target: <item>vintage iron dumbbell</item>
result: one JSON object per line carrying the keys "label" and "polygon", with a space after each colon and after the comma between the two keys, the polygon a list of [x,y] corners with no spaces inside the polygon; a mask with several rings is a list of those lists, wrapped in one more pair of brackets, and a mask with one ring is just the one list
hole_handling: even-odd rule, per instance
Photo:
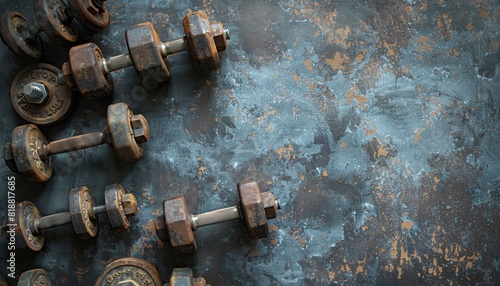
{"label": "vintage iron dumbbell", "polygon": [[149,128],[146,118],[141,114],[134,115],[129,106],[124,103],[117,103],[109,106],[107,110],[107,124],[103,131],[90,133],[76,136],[55,141],[49,143],[44,135],[39,128],[32,124],[23,125],[15,128],[12,133],[11,142],[6,143],[4,147],[4,159],[7,165],[12,171],[20,174],[28,181],[41,183],[49,180],[53,171],[53,158],[51,155],[63,153],[71,151],[84,149],[106,143],[114,149],[120,161],[125,162],[132,162],[138,160],[143,154],[143,149],[142,144],[148,141],[150,137]]}
{"label": "vintage iron dumbbell", "polygon": [[95,205],[95,200],[90,190],[85,186],[72,189],[69,195],[69,211],[50,215],[42,217],[37,207],[31,201],[24,201],[16,203],[14,223],[12,226],[5,221],[0,229],[1,236],[11,238],[14,234],[16,247],[21,249],[28,248],[34,251],[40,251],[44,245],[45,239],[45,230],[51,228],[71,223],[76,234],[83,239],[89,239],[95,237],[98,231],[98,215],[106,213],[108,217],[111,227],[119,231],[126,231],[130,226],[130,221],[129,217],[136,215],[138,210],[137,201],[133,194],[127,193],[120,184],[106,185],[105,192],[105,205]]}
{"label": "vintage iron dumbbell", "polygon": [[[44,269],[38,268],[39,269],[34,269],[26,271],[21,274],[17,283],[17,286],[50,286],[52,285],[51,280],[49,275]],[[7,282],[0,276],[0,286],[8,286]]]}
{"label": "vintage iron dumbbell", "polygon": [[183,20],[183,25],[185,33],[185,37],[169,42],[161,42],[158,33],[151,22],[140,23],[126,30],[126,38],[128,53],[119,55],[106,59],[98,46],[93,43],[72,47],[69,53],[69,62],[64,63],[61,69],[65,80],[73,90],[77,90],[88,99],[96,99],[109,95],[113,92],[113,83],[109,72],[133,66],[142,78],[143,84],[146,89],[154,89],[159,84],[169,79],[171,75],[170,69],[166,59],[168,55],[188,50],[195,64],[205,71],[220,69],[221,62],[218,53],[225,50],[229,33],[219,21],[210,23],[205,13],[198,11],[186,15]]}
{"label": "vintage iron dumbbell", "polygon": [[277,210],[280,209],[279,199],[275,199],[274,195],[270,192],[265,192],[261,193],[257,182],[251,181],[245,181],[238,184],[238,192],[240,197],[240,201],[238,205],[195,215],[189,213],[187,209],[185,198],[182,196],[176,196],[163,202],[163,216],[156,217],[155,224],[156,234],[161,241],[165,242],[169,242],[175,254],[186,253],[194,253],[197,249],[197,244],[194,236],[194,232],[197,228],[234,219],[244,219],[248,231],[250,239],[262,238],[268,236],[268,227],[267,220],[275,218],[277,214]]}
{"label": "vintage iron dumbbell", "polygon": [[129,285],[133,286],[135,285],[162,286],[206,286],[206,280],[202,277],[195,278],[192,269],[188,268],[173,268],[169,283],[162,284],[161,277],[156,267],[147,261],[137,258],[130,257],[119,259],[112,262],[105,267],[95,283],[95,286]]}
{"label": "vintage iron dumbbell", "polygon": [[62,45],[75,42],[79,39],[79,29],[74,19],[77,19],[83,26],[92,31],[96,31],[102,29],[108,25],[110,20],[108,12],[105,4],[105,0],[68,0],[68,4],[61,0],[34,0],[33,4],[36,18],[36,22],[32,24],[20,13],[13,11],[8,12],[3,15],[2,20],[1,39],[9,48],[16,55],[26,60],[38,60],[43,54],[43,46],[41,38],[39,35],[42,31],[52,40],[57,44]]}

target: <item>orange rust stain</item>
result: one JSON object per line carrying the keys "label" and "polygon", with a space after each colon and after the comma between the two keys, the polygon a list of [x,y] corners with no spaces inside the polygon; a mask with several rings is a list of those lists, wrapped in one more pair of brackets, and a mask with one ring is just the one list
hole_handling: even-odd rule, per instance
{"label": "orange rust stain", "polygon": [[344,54],[342,56],[338,50],[335,54],[333,59],[329,58],[325,59],[325,63],[330,66],[331,66],[332,69],[335,70],[339,69],[343,71],[346,69],[346,66],[344,65],[349,59],[348,55]]}
{"label": "orange rust stain", "polygon": [[377,152],[377,156],[376,157],[378,158],[382,156],[384,157],[388,157],[386,156],[390,153],[385,149],[386,144],[380,144],[379,148]]}
{"label": "orange rust stain", "polygon": [[305,181],[305,177],[304,174],[300,174],[300,177],[301,181]]}
{"label": "orange rust stain", "polygon": [[414,223],[413,221],[404,221],[406,222],[402,222],[401,225],[401,229],[404,230],[404,229],[409,230],[413,227]]}
{"label": "orange rust stain", "polygon": [[343,141],[340,143],[340,147],[345,150],[346,149],[346,145],[345,141]]}
{"label": "orange rust stain", "polygon": [[366,109],[367,108],[366,103],[367,101],[366,97],[363,96],[357,92],[356,92],[358,89],[356,83],[352,88],[347,91],[346,96],[346,104],[349,105],[351,104],[351,100],[354,99],[358,102],[358,105],[364,109]]}
{"label": "orange rust stain", "polygon": [[363,60],[365,56],[364,54],[358,54],[356,57],[356,59],[357,63],[361,63]]}
{"label": "orange rust stain", "polygon": [[303,61],[305,62],[303,62],[306,69],[310,72],[312,72],[313,68],[311,60],[307,59],[305,60]]}
{"label": "orange rust stain", "polygon": [[271,225],[270,224],[269,229],[271,232],[274,231],[278,231],[279,229],[280,228],[276,225]]}
{"label": "orange rust stain", "polygon": [[299,82],[300,80],[300,76],[296,74],[294,74],[293,77],[295,81],[295,82]]}
{"label": "orange rust stain", "polygon": [[434,183],[439,183],[440,181],[440,179],[438,177],[434,176],[433,181],[434,179]]}
{"label": "orange rust stain", "polygon": [[203,176],[207,168],[203,166],[202,166],[198,168],[198,174],[199,176]]}
{"label": "orange rust stain", "polygon": [[278,240],[276,239],[271,239],[270,242],[273,246],[276,246],[278,244]]}
{"label": "orange rust stain", "polygon": [[294,152],[294,149],[292,145],[287,146],[289,147],[282,147],[277,149],[276,152],[277,154],[278,152],[279,157],[278,157],[279,159],[286,158],[286,160],[291,160],[289,159],[295,158],[295,155],[291,154]]}
{"label": "orange rust stain", "polygon": [[324,177],[328,177],[328,172],[325,170],[322,171],[322,176]]}
{"label": "orange rust stain", "polygon": [[429,52],[433,51],[433,47],[432,46],[429,42],[429,37],[425,36],[420,36],[414,40],[417,45],[419,52],[423,53],[425,52]]}
{"label": "orange rust stain", "polygon": [[424,128],[417,128],[415,132],[414,140],[414,144],[416,144],[422,139],[421,132],[425,130]]}
{"label": "orange rust stain", "polygon": [[148,232],[152,234],[156,233],[155,225],[154,224],[153,220],[151,220],[146,224],[144,225],[144,229]]}
{"label": "orange rust stain", "polygon": [[489,17],[490,13],[488,10],[484,9],[482,9],[479,14],[480,19],[484,19]]}
{"label": "orange rust stain", "polygon": [[334,277],[335,279],[336,273],[332,271],[328,271],[328,275],[330,283],[332,280],[333,282]]}

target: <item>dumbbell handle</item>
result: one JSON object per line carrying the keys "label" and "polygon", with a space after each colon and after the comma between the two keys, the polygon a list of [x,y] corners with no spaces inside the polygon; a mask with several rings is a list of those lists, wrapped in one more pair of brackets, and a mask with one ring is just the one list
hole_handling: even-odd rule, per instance
{"label": "dumbbell handle", "polygon": [[[102,61],[103,68],[108,74],[113,71],[128,67],[133,65],[133,61],[129,54],[130,53],[125,53],[106,59]],[[166,57],[169,55],[173,54],[187,50],[184,38],[180,38],[175,40],[167,42],[161,43],[159,47],[161,51],[162,57]]]}
{"label": "dumbbell handle", "polygon": [[[41,217],[37,219],[32,222],[32,226],[31,228],[34,233],[38,233],[43,230],[71,223],[71,216],[70,212],[63,212]],[[99,206],[94,206],[90,215],[92,218],[98,215],[106,212],[106,208],[103,204]]]}
{"label": "dumbbell handle", "polygon": [[38,153],[41,159],[47,159],[51,155],[63,153],[71,151],[84,149],[107,143],[107,132],[93,132],[89,133],[58,140],[51,142],[45,145],[37,146]]}
{"label": "dumbbell handle", "polygon": [[199,214],[196,215],[190,214],[190,223],[192,231],[196,230],[196,228],[204,226],[218,223],[241,218],[238,206],[229,207],[212,211]]}

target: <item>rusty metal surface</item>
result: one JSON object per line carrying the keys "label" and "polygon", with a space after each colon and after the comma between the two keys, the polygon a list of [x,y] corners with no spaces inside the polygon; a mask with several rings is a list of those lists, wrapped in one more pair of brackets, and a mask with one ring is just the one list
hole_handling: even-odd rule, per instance
{"label": "rusty metal surface", "polygon": [[20,277],[17,286],[50,286],[52,285],[50,275],[43,269],[37,268],[39,269],[34,269],[23,272]]}
{"label": "rusty metal surface", "polygon": [[[117,233],[104,223],[95,239],[82,241],[64,229],[51,231],[43,250],[35,254],[17,251],[17,272],[38,267],[46,269],[56,285],[92,285],[104,265],[117,258],[132,256],[152,261],[166,282],[174,267],[188,267],[212,285],[500,285],[500,221],[499,212],[500,190],[500,97],[499,46],[500,9],[498,0],[328,1],[106,1],[112,23],[101,32],[83,37],[98,44],[107,56],[125,52],[124,33],[127,26],[151,20],[162,39],[175,39],[185,35],[180,22],[188,11],[206,10],[209,18],[219,20],[232,33],[227,48],[221,55],[221,70],[202,74],[186,52],[168,57],[173,77],[153,91],[146,91],[134,69],[124,69],[112,75],[115,86],[113,97],[93,102],[76,96],[74,110],[64,122],[42,130],[52,140],[97,130],[105,124],[106,107],[113,102],[127,102],[135,112],[144,114],[150,125],[151,139],[144,147],[144,157],[134,163],[121,163],[110,148],[101,147],[55,156],[53,180],[44,185],[30,185],[16,174],[17,200],[33,200],[44,214],[66,209],[68,187],[87,185],[101,198],[105,185],[118,182],[137,197],[140,209],[128,231]],[[174,256],[168,244],[157,240],[153,219],[162,213],[162,200],[179,194],[186,197],[187,208],[194,214],[227,206],[238,200],[235,185],[246,178],[258,181],[262,192],[269,191],[281,199],[282,208],[270,223],[269,237],[257,240],[248,239],[244,224],[238,221],[208,226],[195,234],[201,246],[195,254]],[[7,92],[16,73],[24,67],[5,46],[0,51],[3,75],[1,89]],[[7,103],[2,105],[1,141],[7,142],[14,127],[24,123]],[[44,62],[60,67],[67,59],[67,50],[48,43]],[[5,0],[4,10],[31,11],[30,4]],[[4,184],[12,172],[2,163],[0,170]],[[1,241],[0,257],[7,255],[6,241]],[[5,278],[5,259],[1,259],[0,271]],[[6,204],[0,203],[0,214],[6,211]],[[5,202],[7,193],[1,192],[0,202]]]}
{"label": "rusty metal surface", "polygon": [[97,1],[90,0],[86,1],[78,0],[68,0],[67,2],[73,16],[78,19],[79,23],[88,29],[92,31],[98,31],[108,26],[110,22],[109,14],[105,1],[102,5],[98,6],[93,3]]}
{"label": "rusty metal surface", "polygon": [[1,32],[0,33],[2,42],[8,46],[12,53],[27,61],[40,58],[43,54],[43,46],[41,38],[37,35],[33,34],[29,29],[32,24],[19,12],[12,11],[2,14]]}
{"label": "rusty metal surface", "polygon": [[79,238],[84,239],[88,239],[96,237],[98,233],[99,223],[98,216],[94,214],[93,209],[95,205],[95,200],[93,195],[89,188],[85,186],[81,186],[83,187],[74,188],[70,190],[69,197],[69,209],[72,225],[75,232]]}
{"label": "rusty metal surface", "polygon": [[[182,22],[189,52],[195,65],[205,71],[210,71],[219,69],[221,65],[221,61],[219,55],[216,43],[220,42],[219,38],[224,36],[222,32],[223,29],[212,30],[211,25],[205,12],[197,11],[198,12],[189,13],[184,17]],[[219,31],[216,42],[216,31]]]}
{"label": "rusty metal surface", "polygon": [[[126,258],[121,258],[114,261],[107,265],[101,272],[95,282],[95,286],[114,285],[149,285],[153,286],[158,285],[162,285],[161,281],[161,277],[154,265],[149,262],[142,259],[128,257]],[[89,285],[94,285],[94,283],[89,283]],[[126,284],[127,282],[131,284]]]}
{"label": "rusty metal surface", "polygon": [[60,45],[67,45],[75,42],[79,39],[80,31],[75,21],[67,14],[68,4],[62,0],[33,0],[33,8],[37,24],[51,40]]}

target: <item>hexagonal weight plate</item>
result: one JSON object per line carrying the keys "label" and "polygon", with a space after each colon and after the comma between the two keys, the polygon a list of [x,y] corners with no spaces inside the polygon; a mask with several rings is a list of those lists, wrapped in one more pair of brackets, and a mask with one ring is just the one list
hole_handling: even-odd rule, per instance
{"label": "hexagonal weight plate", "polygon": [[90,30],[95,32],[100,30],[108,26],[110,21],[109,15],[105,2],[101,7],[97,7],[93,5],[92,0],[68,0],[68,4],[73,14],[83,26]]}
{"label": "hexagonal weight plate", "polygon": [[193,253],[197,251],[197,246],[193,231],[192,231],[189,220],[189,213],[187,209],[185,198],[182,196],[177,196],[168,200],[164,200],[163,207],[166,228],[168,233],[169,241],[174,253],[178,254],[181,253]]}
{"label": "hexagonal weight plate", "polygon": [[49,180],[53,171],[53,158],[41,159],[38,153],[38,148],[48,143],[47,139],[41,131],[34,124],[29,124],[25,125],[19,126],[13,130],[11,144],[12,155],[18,171],[27,181],[41,183]]}
{"label": "hexagonal weight plate", "polygon": [[15,243],[18,248],[28,248],[34,251],[40,251],[44,245],[45,239],[45,231],[42,231],[36,234],[31,227],[33,222],[41,217],[41,215],[38,209],[32,202],[28,201],[23,201],[16,204],[16,209],[15,224],[17,225],[15,228],[16,239]]}
{"label": "hexagonal weight plate", "polygon": [[34,0],[34,9],[37,22],[49,38],[59,45],[67,45],[76,42],[79,37],[79,31],[75,22],[70,19],[65,20],[61,19],[61,15],[65,17],[65,11],[68,7],[64,1],[60,0]]}
{"label": "hexagonal weight plate", "polygon": [[186,15],[183,20],[183,25],[188,45],[188,49],[195,65],[201,68],[202,70],[207,71],[215,70],[220,68],[221,64],[217,48],[213,36],[213,32],[211,26],[205,13],[198,11]]}
{"label": "hexagonal weight plate", "polygon": [[0,34],[2,40],[14,54],[23,59],[29,61],[35,61],[42,57],[43,53],[43,45],[40,36],[32,33],[29,28],[32,24],[21,14],[14,11],[5,13],[2,17],[2,26]]}
{"label": "hexagonal weight plate", "polygon": [[143,147],[135,141],[132,127],[130,121],[133,115],[132,111],[126,103],[119,103],[108,106],[107,113],[107,126],[111,137],[112,145],[120,161],[125,162],[133,162],[138,160],[143,154]]}
{"label": "hexagonal weight plate", "polygon": [[267,221],[263,199],[261,195],[259,187],[257,183],[253,181],[246,181],[238,183],[238,190],[240,198],[241,207],[249,235],[251,239],[266,237],[268,234],[268,228]]}
{"label": "hexagonal weight plate", "polygon": [[121,199],[125,192],[123,188],[120,184],[115,184],[106,186],[105,191],[105,202],[106,210],[111,227],[119,231],[123,231],[127,230],[130,226],[130,222],[129,218],[125,215],[123,206],[121,202]]}
{"label": "hexagonal weight plate", "polygon": [[151,22],[144,22],[127,29],[126,34],[126,40],[130,56],[134,64],[136,71],[138,72],[142,79],[144,87],[149,90],[156,88],[158,84],[168,80],[171,75],[168,64],[164,60],[161,53],[161,42],[156,30]]}
{"label": "hexagonal weight plate", "polygon": [[39,269],[34,269],[27,271],[24,272],[20,275],[17,286],[28,286],[41,285],[48,286],[52,285],[51,280],[49,275],[45,270],[38,268]]}
{"label": "hexagonal weight plate", "polygon": [[69,61],[74,81],[78,88],[78,91],[86,98],[90,100],[99,99],[111,95],[114,89],[112,80],[109,74],[106,74],[102,67],[102,62],[104,59],[102,52],[96,44],[92,43],[89,43],[73,47],[69,50]]}
{"label": "hexagonal weight plate", "polygon": [[[122,285],[138,285],[161,286],[162,284],[160,274],[153,264],[141,259],[128,257],[119,259],[112,262],[106,266],[96,281],[95,286]],[[129,284],[125,283],[129,281]]]}
{"label": "hexagonal weight plate", "polygon": [[92,238],[96,236],[98,231],[98,217],[94,213],[95,200],[91,192],[85,185],[81,187],[72,189],[69,195],[69,210],[72,223],[75,231],[78,236],[83,239],[88,239]]}
{"label": "hexagonal weight plate", "polygon": [[[11,86],[10,93],[11,102],[16,112],[25,120],[38,125],[49,125],[57,123],[65,119],[73,107],[72,92],[68,85],[61,81],[59,77],[62,71],[52,65],[39,63],[35,65],[29,66],[20,71],[15,77]],[[43,104],[35,104],[27,101],[26,96],[23,92],[23,87],[27,84],[36,82],[43,84],[47,90],[49,97]]]}

